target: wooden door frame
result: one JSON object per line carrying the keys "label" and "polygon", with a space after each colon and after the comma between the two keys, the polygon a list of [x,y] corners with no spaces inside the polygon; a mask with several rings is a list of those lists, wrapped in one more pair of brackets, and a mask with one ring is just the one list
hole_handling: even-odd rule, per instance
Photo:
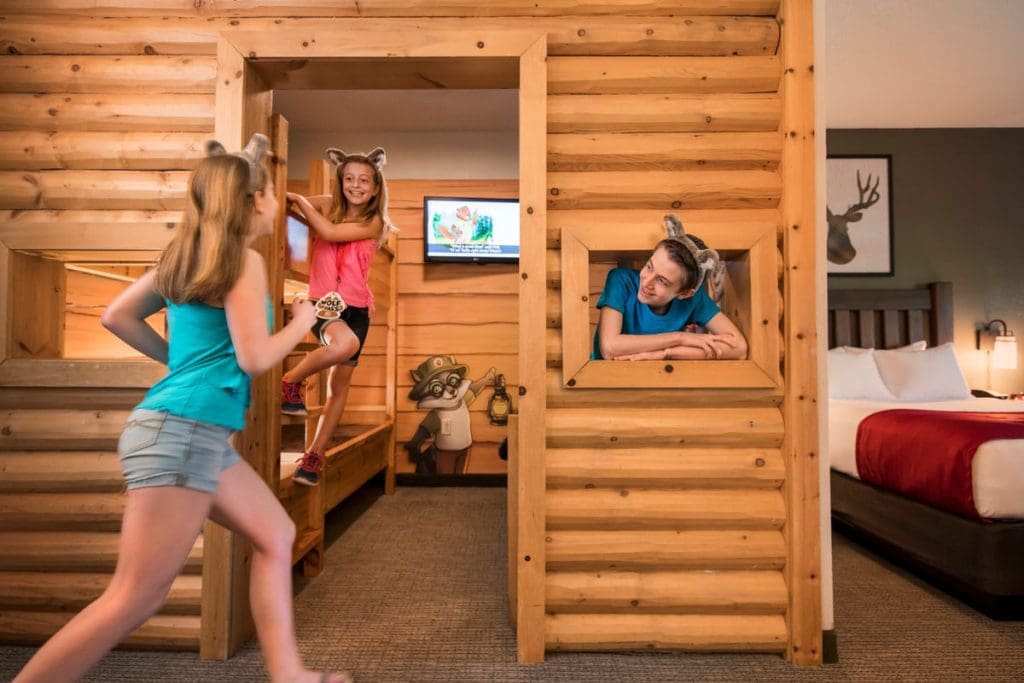
{"label": "wooden door frame", "polygon": [[[325,25],[321,27],[223,32],[218,35],[217,56],[215,136],[228,150],[241,149],[252,132],[269,132],[269,93],[274,84],[266,82],[253,66],[256,60],[435,58],[511,58],[519,61],[519,186],[521,237],[519,272],[519,394],[517,424],[527,426],[516,434],[518,470],[508,496],[520,514],[508,523],[518,552],[515,562],[517,645],[519,662],[541,662],[544,656],[544,466],[545,432],[543,428],[546,404],[546,318],[546,207],[547,37],[543,31],[447,29],[349,31]],[[220,527],[208,523],[205,536],[201,655],[205,658],[228,658],[252,635],[252,626],[247,604],[248,568],[242,543]],[[268,471],[267,460],[280,457],[265,446],[271,442],[257,424],[246,431],[248,461],[260,472]],[[254,405],[259,401],[260,386],[257,382]]]}

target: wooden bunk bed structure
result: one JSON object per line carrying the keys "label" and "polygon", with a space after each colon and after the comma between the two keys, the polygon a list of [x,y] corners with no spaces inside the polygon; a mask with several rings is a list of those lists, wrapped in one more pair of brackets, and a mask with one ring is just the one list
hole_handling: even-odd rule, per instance
{"label": "wooden bunk bed structure", "polygon": [[[515,88],[519,94],[519,191],[522,237],[519,271],[508,278],[518,300],[514,345],[518,358],[509,481],[510,608],[520,662],[541,662],[547,649],[674,649],[775,652],[800,665],[821,663],[816,333],[812,3],[801,0],[688,0],[541,2],[315,1],[283,9],[255,0],[218,4],[163,0],[145,5],[44,0],[0,19],[4,79],[0,87],[0,367],[1,545],[15,550],[0,557],[0,641],[41,641],[102,587],[113,565],[121,507],[114,442],[132,402],[160,375],[159,367],[138,361],[62,357],[63,331],[39,322],[66,306],[61,277],[66,263],[152,262],[180,214],[185,179],[210,134],[235,150],[256,130],[270,134],[279,153],[284,124],[271,121],[272,92],[280,88]],[[722,361],[714,372],[691,362],[630,364],[638,378],[613,363],[588,363],[578,352],[591,330],[578,304],[596,294],[586,276],[598,265],[650,249],[664,214],[670,212],[730,259],[727,309],[752,344],[750,361]],[[251,634],[244,544],[209,523],[162,613],[136,631],[128,645],[198,649],[203,657],[229,657]],[[285,485],[278,490],[300,529],[295,556],[311,574],[322,565],[322,513],[360,479],[393,464],[395,365],[383,360],[383,396],[336,455],[325,485],[307,492]],[[239,437],[239,451],[275,487],[283,478],[276,372],[257,381],[250,426]],[[282,263],[281,237],[264,247],[267,263]],[[428,281],[423,263],[397,267]],[[283,293],[284,272],[271,271],[273,291]],[[384,336],[391,335],[396,307],[390,307]],[[25,288],[42,277],[57,285]]]}

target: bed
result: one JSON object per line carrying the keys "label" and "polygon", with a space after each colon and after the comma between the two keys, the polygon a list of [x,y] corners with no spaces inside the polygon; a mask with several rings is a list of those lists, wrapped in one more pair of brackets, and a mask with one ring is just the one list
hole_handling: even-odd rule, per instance
{"label": "bed", "polygon": [[[968,519],[861,480],[858,474],[855,440],[859,422],[875,412],[892,408],[949,411],[1024,412],[1024,402],[977,398],[893,403],[890,399],[845,397],[829,399],[829,447],[833,524],[842,532],[862,542],[967,602],[994,619],[1024,619],[1024,441],[990,441],[979,446],[975,455],[971,486],[978,513],[989,520]],[[933,283],[926,288],[914,290],[834,290],[829,292],[829,347],[896,349],[923,340],[932,348],[952,341],[952,286],[948,283]]]}

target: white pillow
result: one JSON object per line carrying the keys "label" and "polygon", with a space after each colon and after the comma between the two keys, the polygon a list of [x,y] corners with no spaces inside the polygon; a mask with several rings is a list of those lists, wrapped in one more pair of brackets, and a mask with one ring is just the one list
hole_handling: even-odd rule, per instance
{"label": "white pillow", "polygon": [[894,398],[881,377],[872,352],[868,350],[864,353],[851,353],[836,349],[828,351],[828,369],[829,399],[893,400]]}
{"label": "white pillow", "polygon": [[[926,350],[927,346],[927,342],[924,340],[920,340],[904,346],[888,350],[904,352],[912,351],[913,352]],[[844,352],[857,353],[866,353],[872,351],[878,351],[875,349],[850,346],[841,346],[836,348]]]}
{"label": "white pillow", "polygon": [[874,356],[883,381],[897,400],[921,402],[970,398],[971,394],[955,355],[952,343],[948,343],[915,354],[895,351],[875,351]]}

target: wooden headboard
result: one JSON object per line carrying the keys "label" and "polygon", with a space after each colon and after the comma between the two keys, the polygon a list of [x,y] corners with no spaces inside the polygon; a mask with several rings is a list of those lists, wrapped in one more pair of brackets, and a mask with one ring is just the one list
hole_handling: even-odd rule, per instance
{"label": "wooden headboard", "polygon": [[868,348],[893,348],[924,339],[930,347],[953,341],[952,283],[936,282],[920,289],[862,290],[829,290],[828,295],[828,324],[829,348],[846,345]]}

